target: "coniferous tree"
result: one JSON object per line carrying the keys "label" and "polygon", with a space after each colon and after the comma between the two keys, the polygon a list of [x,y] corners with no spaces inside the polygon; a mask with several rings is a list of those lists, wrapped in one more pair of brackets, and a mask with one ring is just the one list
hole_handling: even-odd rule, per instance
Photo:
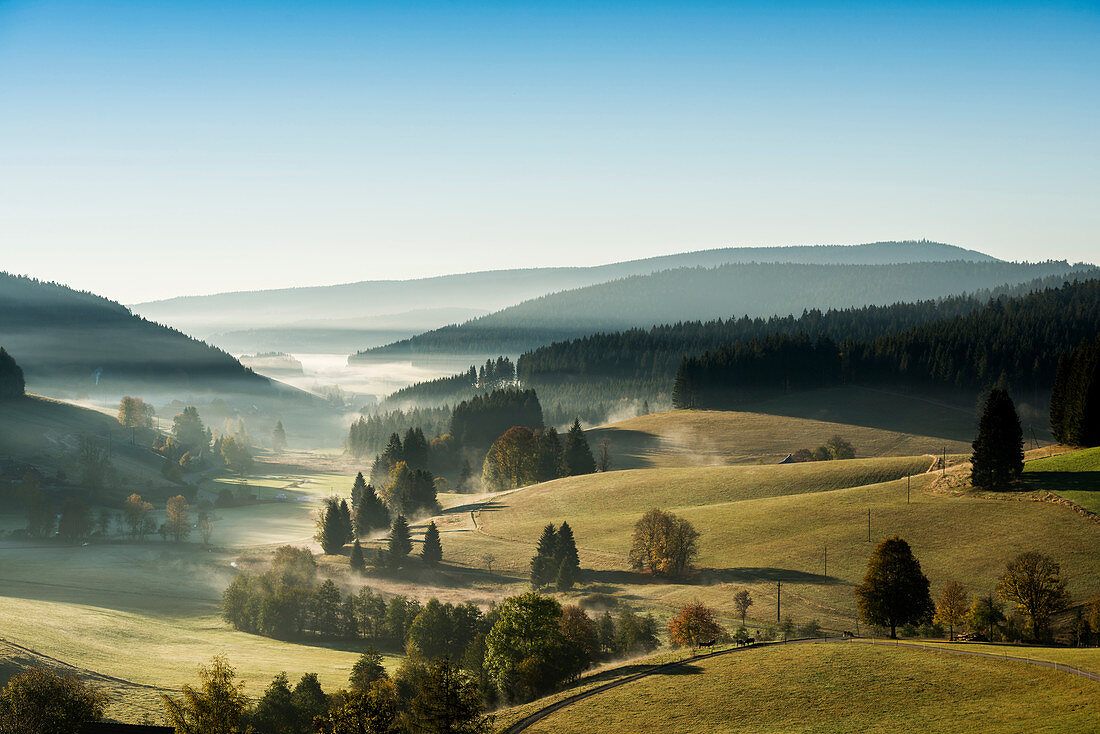
{"label": "coniferous tree", "polygon": [[390,519],[389,512],[372,485],[365,484],[359,492],[359,501],[354,512],[354,529],[357,536],[362,537],[368,535],[373,530],[390,527]]}
{"label": "coniferous tree", "polygon": [[356,475],[351,493],[351,507],[353,518],[358,516],[359,509],[362,502],[363,494],[367,485],[361,470]]}
{"label": "coniferous tree", "polygon": [[1022,432],[1013,401],[1005,389],[996,387],[991,390],[979,422],[978,434],[973,443],[971,481],[975,487],[1002,487],[1019,478],[1023,468]]}
{"label": "coniferous tree", "polygon": [[272,432],[272,442],[273,448],[277,451],[285,450],[287,446],[286,432],[280,419],[276,424]]}
{"label": "coniferous tree", "polygon": [[398,515],[392,526],[388,546],[390,563],[395,566],[400,566],[410,553],[412,549],[410,529],[406,519],[403,515]]}
{"label": "coniferous tree", "polygon": [[575,580],[579,573],[580,565],[578,553],[573,532],[567,521],[563,521],[556,533],[554,553],[554,560],[559,567],[563,565],[568,566],[570,573],[570,578]]}
{"label": "coniferous tree", "polygon": [[339,505],[340,533],[341,541],[341,545],[350,541],[354,538],[353,525],[350,509],[346,500],[341,499]]}
{"label": "coniferous tree", "polygon": [[575,420],[567,435],[566,442],[563,452],[563,461],[567,476],[573,476],[594,473],[596,468],[596,464],[587,441],[581,428],[579,418]]}
{"label": "coniferous tree", "polygon": [[558,591],[566,591],[570,589],[574,586],[576,579],[576,573],[574,568],[567,561],[563,560],[558,569],[555,580],[555,586]]}
{"label": "coniferous tree", "polygon": [[1052,433],[1062,443],[1078,446],[1091,446],[1100,445],[1100,338],[1091,342],[1086,339],[1073,349],[1061,356],[1052,391],[1050,406],[1050,417]]}
{"label": "coniferous tree", "polygon": [[538,588],[552,582],[557,572],[560,561],[556,561],[558,542],[558,537],[553,524],[548,524],[544,528],[537,544],[535,556],[531,559],[531,582],[534,587]]}
{"label": "coniferous tree", "polygon": [[339,501],[334,497],[329,497],[325,501],[323,506],[318,515],[317,522],[317,531],[315,538],[321,546],[324,552],[329,555],[335,555],[339,553],[347,539],[344,522],[341,513]]}
{"label": "coniferous tree", "polygon": [[361,574],[365,569],[365,560],[360,542],[357,537],[353,544],[349,559],[349,565],[352,570]]}
{"label": "coniferous tree", "polygon": [[434,521],[431,521],[426,529],[421,556],[425,564],[429,566],[437,566],[442,559],[442,550],[439,531]]}

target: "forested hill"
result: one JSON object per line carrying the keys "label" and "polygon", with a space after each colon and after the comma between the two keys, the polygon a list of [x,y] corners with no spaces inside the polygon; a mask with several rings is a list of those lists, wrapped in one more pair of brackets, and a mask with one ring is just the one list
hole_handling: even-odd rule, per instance
{"label": "forested hill", "polygon": [[825,265],[778,263],[755,263],[724,265],[714,268],[682,268],[632,277],[540,297],[462,324],[446,327],[358,354],[352,359],[413,353],[505,354],[519,353],[556,341],[597,333],[685,321],[709,320],[742,314],[753,317],[800,313],[805,309],[838,309],[933,299],[1084,270],[1092,266],[1073,266],[1063,261],[1034,263],[951,261],[874,265]]}
{"label": "forested hill", "polygon": [[99,296],[60,285],[0,272],[0,344],[15,358],[24,371],[29,391],[60,388],[79,393],[98,389],[110,393],[150,386],[183,393],[228,387],[241,391],[271,391],[271,382],[245,368],[232,356],[177,331],[135,316],[124,306]]}
{"label": "forested hill", "polygon": [[[541,295],[679,267],[711,267],[729,263],[766,262],[871,264],[954,260],[991,261],[996,259],[979,252],[939,243],[921,241],[913,242],[883,242],[849,246],[740,247],[695,251],[588,267],[537,268],[475,272],[409,280],[378,280],[332,285],[183,297],[133,305],[135,312],[203,337],[220,331],[277,326],[281,327],[304,320],[339,321],[331,328],[347,328],[347,319],[362,319],[357,328],[381,331],[394,329],[388,315],[411,311],[423,313],[431,309],[474,309],[482,312],[498,310]],[[449,323],[441,319],[432,326]]]}
{"label": "forested hill", "polygon": [[728,408],[765,393],[853,383],[962,388],[977,392],[1005,379],[1010,389],[1030,396],[1050,394],[1060,356],[1086,339],[1095,339],[1100,331],[1100,280],[1089,279],[1015,298],[997,298],[978,310],[871,339],[835,341],[825,336],[813,338],[807,333],[780,334],[729,344],[701,355],[685,357],[674,380],[673,402],[676,407]]}

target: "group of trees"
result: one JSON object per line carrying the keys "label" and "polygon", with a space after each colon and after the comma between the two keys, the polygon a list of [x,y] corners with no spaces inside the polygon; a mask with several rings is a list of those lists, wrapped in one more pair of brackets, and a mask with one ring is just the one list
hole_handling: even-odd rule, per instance
{"label": "group of trees", "polygon": [[11,356],[4,348],[0,346],[0,400],[18,398],[25,394],[25,381],[23,371]]}
{"label": "group of trees", "polygon": [[636,523],[633,530],[629,560],[632,567],[639,571],[646,570],[656,575],[671,577],[679,577],[686,574],[698,553],[698,532],[687,520],[654,507],[645,513]]}
{"label": "group of trees", "polygon": [[558,591],[565,591],[573,587],[579,577],[580,571],[579,557],[573,532],[568,523],[563,521],[559,528],[555,529],[553,524],[546,525],[538,541],[535,554],[530,563],[530,579],[533,586],[537,589],[553,583]]}
{"label": "group of trees", "polygon": [[452,414],[449,433],[460,446],[485,450],[508,429],[514,426],[524,426],[534,430],[544,428],[542,409],[535,391],[506,388],[475,396],[458,404]]}
{"label": "group of trees", "polygon": [[1085,340],[1060,357],[1050,400],[1050,419],[1052,434],[1062,443],[1077,446],[1100,446],[1100,336],[1091,341]]}
{"label": "group of trees", "polygon": [[[975,630],[992,638],[994,630],[1006,621],[1003,603],[1012,604],[1025,620],[1025,633],[1033,639],[1047,640],[1051,635],[1053,618],[1069,606],[1069,597],[1059,563],[1037,552],[1023,552],[1008,563],[996,586],[995,594],[980,595],[972,604],[965,588],[955,580],[946,583],[937,599],[932,599],[929,582],[908,544],[898,536],[884,540],[876,547],[869,560],[866,575],[855,591],[861,618],[866,622],[888,628],[891,638],[896,638],[898,627],[936,622],[947,626],[952,637],[955,627],[967,623]],[[1100,595],[1093,603],[1093,615],[1100,619]],[[1088,634],[1088,620],[1077,620],[1086,638]]]}
{"label": "group of trees", "polygon": [[1057,373],[1058,357],[1086,339],[1093,339],[1100,306],[1100,280],[1085,280],[1015,298],[997,298],[980,309],[863,339],[837,337],[826,332],[815,335],[808,331],[771,333],[719,346],[694,356],[684,356],[673,382],[673,404],[677,407],[725,407],[766,392],[857,382],[887,382],[983,389],[1003,377],[1008,386],[1040,390],[1052,384]]}
{"label": "group of trees", "polygon": [[847,459],[855,459],[855,450],[851,443],[838,434],[833,436],[824,444],[812,450],[803,447],[792,453],[790,461],[794,463],[816,461],[823,461]]}
{"label": "group of trees", "polygon": [[[165,522],[158,524],[153,514],[154,506],[134,492],[124,501],[121,513],[115,515],[105,510],[94,513],[88,505],[74,497],[65,497],[58,508],[43,491],[30,487],[25,498],[27,517],[26,535],[33,538],[46,538],[56,533],[57,537],[66,543],[77,544],[94,537],[108,537],[113,520],[117,520],[120,534],[142,542],[156,532],[162,539],[182,542],[188,538],[192,529],[191,507],[181,494],[167,500],[165,508]],[[199,512],[198,527],[205,543],[209,542],[213,529],[213,519],[207,512]]]}
{"label": "group of trees", "polygon": [[524,426],[512,426],[492,444],[486,456],[483,467],[482,485],[485,490],[496,491],[516,488],[561,477],[592,473],[597,467],[579,421],[575,420],[567,435],[563,445],[556,430],[552,427],[534,430]]}
{"label": "group of trees", "polygon": [[434,408],[419,408],[397,409],[385,412],[373,412],[362,416],[350,426],[347,442],[347,451],[356,458],[382,451],[393,434],[404,435],[409,429],[418,427],[428,435],[440,436],[447,432],[452,411],[448,405]]}

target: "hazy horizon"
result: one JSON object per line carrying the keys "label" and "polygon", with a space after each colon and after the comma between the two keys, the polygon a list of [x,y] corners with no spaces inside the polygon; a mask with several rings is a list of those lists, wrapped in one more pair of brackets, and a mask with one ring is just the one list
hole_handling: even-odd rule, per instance
{"label": "hazy horizon", "polygon": [[416,277],[504,268],[591,265],[713,247],[836,244],[925,238],[1016,260],[1095,258],[1100,138],[1100,9],[1090,3],[940,4],[721,3],[527,7],[488,2],[452,4],[258,3],[98,3],[0,2],[0,233],[6,270],[61,282],[127,303],[185,295]]}

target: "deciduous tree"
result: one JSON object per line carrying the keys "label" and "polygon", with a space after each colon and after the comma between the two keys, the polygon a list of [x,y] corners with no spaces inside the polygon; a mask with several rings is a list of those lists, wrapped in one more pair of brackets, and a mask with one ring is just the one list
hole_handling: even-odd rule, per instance
{"label": "deciduous tree", "polygon": [[734,604],[737,612],[741,619],[743,627],[748,609],[753,605],[753,601],[751,597],[750,592],[746,589],[742,589],[737,592],[734,597]]}
{"label": "deciduous tree", "polygon": [[86,722],[102,721],[108,701],[107,695],[97,688],[87,685],[71,675],[60,675],[44,668],[31,667],[15,673],[0,693],[0,732],[7,734],[77,734]]}
{"label": "deciduous tree", "polygon": [[1049,633],[1051,617],[1067,608],[1069,601],[1065,580],[1061,577],[1060,565],[1052,559],[1037,552],[1025,552],[1015,557],[1008,565],[998,585],[997,592],[1001,599],[1016,606],[1017,610],[1024,615],[1030,632],[1035,638],[1044,639]]}
{"label": "deciduous tree", "polygon": [[671,620],[669,624],[670,639],[674,646],[696,648],[699,643],[717,639],[725,632],[719,623],[714,619],[714,611],[697,601],[689,604],[682,608],[678,615]]}
{"label": "deciduous tree", "polygon": [[183,686],[181,698],[161,694],[167,721],[180,734],[236,734],[244,731],[246,714],[248,710],[248,697],[243,693],[244,683],[236,680],[236,672],[222,654],[213,658],[209,666],[201,666],[199,670],[200,684],[197,689],[188,684]]}
{"label": "deciduous tree", "polygon": [[177,542],[181,542],[187,538],[191,530],[190,506],[182,495],[178,495],[168,500],[166,514],[166,533]]}
{"label": "deciduous tree", "polygon": [[657,575],[677,577],[686,573],[698,552],[697,542],[699,534],[688,521],[670,513],[654,508],[644,514],[635,525],[632,536],[632,544],[629,557],[632,567],[638,570],[648,570]]}
{"label": "deciduous tree", "polygon": [[929,583],[908,544],[898,536],[881,541],[871,555],[863,582],[855,590],[858,605],[861,616],[865,622],[890,627],[890,638],[896,638],[896,626],[912,623],[917,624],[931,620],[934,608],[929,589]]}
{"label": "deciduous tree", "polygon": [[963,625],[970,615],[970,600],[969,595],[965,588],[958,581],[949,581],[945,586],[935,601],[934,621],[949,626],[949,640],[954,638],[954,627]]}

